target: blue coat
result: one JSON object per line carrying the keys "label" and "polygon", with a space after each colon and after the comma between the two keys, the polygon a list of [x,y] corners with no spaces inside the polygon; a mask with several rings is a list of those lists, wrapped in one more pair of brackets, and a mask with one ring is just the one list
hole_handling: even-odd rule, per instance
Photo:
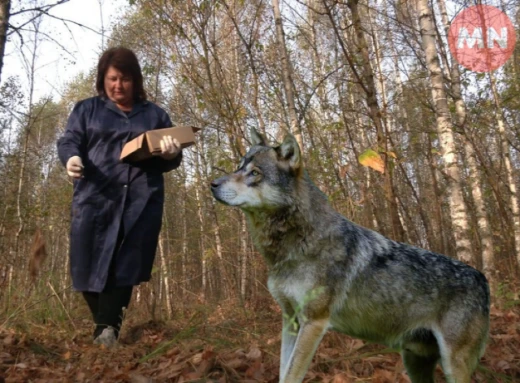
{"label": "blue coat", "polygon": [[[95,97],[78,102],[69,117],[64,135],[58,140],[58,155],[64,166],[70,157],[77,155],[82,158],[84,169],[84,178],[74,181],[74,185],[71,218],[70,253],[70,266],[74,290],[99,292],[104,289],[112,260],[111,282],[118,286],[135,285],[150,279],[162,221],[164,198],[164,184],[163,173],[178,167],[182,159],[182,153],[171,161],[156,157],[133,164],[124,163],[119,160],[122,147],[125,143],[148,130],[171,127],[171,120],[165,111],[151,102],[136,103],[128,116],[117,108],[111,100],[100,97]],[[121,239],[117,250],[118,233]]]}

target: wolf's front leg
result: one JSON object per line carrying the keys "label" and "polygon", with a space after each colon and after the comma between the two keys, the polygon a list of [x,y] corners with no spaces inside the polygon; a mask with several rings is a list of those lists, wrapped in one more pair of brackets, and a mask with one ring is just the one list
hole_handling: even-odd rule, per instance
{"label": "wolf's front leg", "polygon": [[289,317],[289,314],[285,313],[283,315],[283,323],[281,343],[280,371],[280,380],[282,376],[284,376],[287,368],[288,362],[293,351],[300,328],[299,323],[295,316]]}
{"label": "wolf's front leg", "polygon": [[[318,320],[310,320],[300,325],[300,327],[297,338],[288,361],[281,372],[280,379],[280,383],[298,383],[302,381],[318,346],[327,330],[329,325],[329,319],[320,319]],[[282,348],[283,346],[283,338],[282,340]]]}

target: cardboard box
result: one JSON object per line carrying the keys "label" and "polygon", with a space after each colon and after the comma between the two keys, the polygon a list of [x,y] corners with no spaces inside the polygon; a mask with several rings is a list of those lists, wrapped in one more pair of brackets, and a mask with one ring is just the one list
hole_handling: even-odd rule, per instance
{"label": "cardboard box", "polygon": [[169,135],[178,140],[183,148],[189,147],[195,143],[195,132],[199,131],[200,128],[189,126],[177,126],[169,128],[150,130],[140,135],[134,139],[128,142],[124,145],[121,153],[120,160],[127,162],[134,162],[153,157],[155,153],[161,153],[160,142],[163,137]]}

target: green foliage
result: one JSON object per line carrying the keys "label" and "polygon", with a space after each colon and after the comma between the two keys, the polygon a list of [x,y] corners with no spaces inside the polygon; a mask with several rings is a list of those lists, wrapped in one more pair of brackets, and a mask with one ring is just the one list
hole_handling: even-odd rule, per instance
{"label": "green foliage", "polygon": [[519,299],[520,294],[515,285],[507,281],[498,283],[497,289],[495,293],[497,299],[502,302],[502,307],[505,309],[509,309],[520,306],[520,297]]}
{"label": "green foliage", "polygon": [[302,301],[303,302],[296,307],[293,307],[294,311],[294,315],[290,316],[284,313],[283,316],[287,322],[286,326],[284,330],[288,331],[293,335],[297,335],[299,328],[304,322],[308,321],[308,319],[305,315],[305,311],[307,304],[312,302],[317,299],[320,299],[320,297],[325,291],[325,287],[317,287],[307,292]]}

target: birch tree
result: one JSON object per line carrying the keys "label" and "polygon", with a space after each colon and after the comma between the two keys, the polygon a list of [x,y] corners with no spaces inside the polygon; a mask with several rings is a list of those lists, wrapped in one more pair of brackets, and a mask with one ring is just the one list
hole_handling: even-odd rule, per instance
{"label": "birch tree", "polygon": [[456,145],[446,93],[442,69],[440,65],[436,43],[436,29],[432,15],[432,11],[428,4],[428,0],[417,0],[417,6],[422,46],[425,56],[430,82],[432,99],[434,104],[436,119],[436,124],[444,165],[444,170],[447,176],[449,205],[456,246],[457,255],[461,260],[472,264],[476,264],[475,260],[472,255],[471,246],[468,233],[468,216],[466,207],[463,197],[460,175],[459,162]]}
{"label": "birch tree", "polygon": [[404,230],[400,219],[396,201],[395,191],[393,182],[389,156],[389,149],[385,123],[383,120],[378,100],[374,72],[371,65],[368,44],[361,21],[361,17],[359,11],[359,0],[348,0],[347,4],[351,11],[352,17],[352,23],[355,33],[356,48],[361,64],[360,68],[355,64],[353,59],[356,55],[349,51],[347,45],[348,37],[344,38],[339,31],[341,29],[345,31],[347,30],[345,26],[340,27],[337,23],[333,14],[335,6],[328,3],[327,0],[323,0],[326,12],[337,37],[344,56],[348,63],[360,88],[365,94],[369,115],[376,129],[378,149],[382,151],[384,162],[383,176],[384,178],[384,192],[389,211],[392,231],[392,238],[398,241],[404,241]]}
{"label": "birch tree", "polygon": [[[450,94],[453,99],[455,106],[455,113],[457,126],[464,132],[463,143],[466,159],[468,164],[469,178],[469,182],[473,199],[475,206],[477,221],[477,230],[481,241],[483,269],[486,274],[489,278],[493,278],[494,264],[494,254],[491,229],[488,219],[483,198],[483,195],[475,152],[473,147],[467,136],[469,133],[466,126],[467,116],[467,107],[462,95],[461,75],[458,64],[455,59],[451,56],[451,68],[449,72],[451,81],[450,86]],[[445,35],[448,35],[450,25],[447,14],[445,0],[438,0],[442,23],[444,28]]]}

